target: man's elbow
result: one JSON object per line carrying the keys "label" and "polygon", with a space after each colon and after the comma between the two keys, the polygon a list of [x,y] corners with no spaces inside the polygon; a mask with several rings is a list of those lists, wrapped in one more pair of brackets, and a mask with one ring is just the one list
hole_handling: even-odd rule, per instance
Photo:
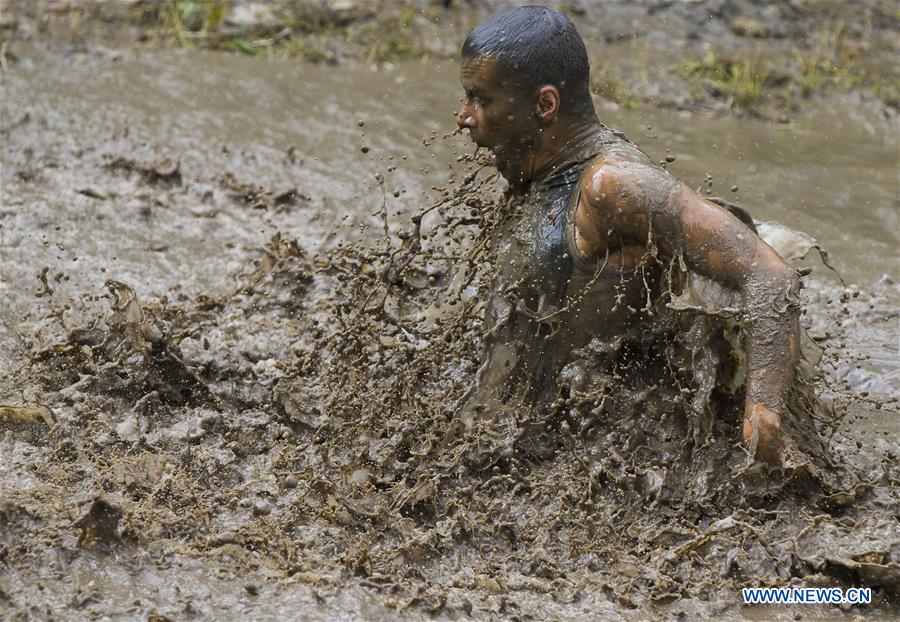
{"label": "man's elbow", "polygon": [[753,268],[745,274],[744,283],[746,300],[754,307],[771,307],[785,311],[799,306],[799,293],[802,285],[797,271],[789,266],[773,251],[767,247],[763,253],[758,254]]}
{"label": "man's elbow", "polygon": [[764,245],[764,249],[762,253],[757,252],[757,265],[761,273],[765,274],[764,280],[770,283],[773,290],[778,291],[790,292],[795,295],[799,293],[801,286],[800,278],[796,270],[787,265],[781,257],[773,250],[769,247]]}
{"label": "man's elbow", "polygon": [[795,322],[799,315],[800,303],[799,295],[802,284],[797,271],[781,262],[778,268],[770,272],[766,280],[768,292],[762,295],[763,299],[768,299],[768,305],[780,315],[786,319],[793,318]]}
{"label": "man's elbow", "polygon": [[799,296],[799,293],[802,287],[802,283],[798,271],[792,268],[788,268],[788,277],[787,275],[788,291],[794,296]]}
{"label": "man's elbow", "polygon": [[793,295],[797,295],[801,287],[801,280],[796,270],[788,266],[784,262],[779,262],[779,266],[771,272],[771,280],[776,291],[783,291]]}

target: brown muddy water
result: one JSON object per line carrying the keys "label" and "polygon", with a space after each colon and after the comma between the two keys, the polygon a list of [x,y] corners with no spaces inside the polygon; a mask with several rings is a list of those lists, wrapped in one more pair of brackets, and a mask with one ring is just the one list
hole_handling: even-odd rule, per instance
{"label": "brown muddy water", "polygon": [[[895,615],[900,561],[897,484],[900,378],[897,141],[896,128],[847,108],[818,110],[787,126],[720,116],[600,108],[601,119],[629,137],[693,186],[744,205],[760,221],[775,221],[815,236],[844,282],[812,254],[807,259],[804,325],[822,350],[823,397],[835,401],[843,417],[820,430],[846,469],[827,486],[813,486],[796,473],[766,484],[739,466],[736,422],[717,425],[710,449],[689,466],[690,490],[677,490],[680,454],[629,457],[642,425],[566,435],[565,450],[542,462],[473,471],[438,448],[448,404],[461,393],[477,361],[479,281],[463,290],[455,312],[446,312],[474,235],[444,226],[482,213],[498,189],[483,170],[473,183],[465,139],[451,133],[459,89],[455,63],[410,63],[387,68],[323,67],[203,52],[114,53],[101,49],[89,54],[28,53],[3,76],[0,232],[0,404],[23,409],[0,411],[0,610],[4,618],[215,619],[646,619],[650,618],[793,619],[797,610],[741,609],[738,588],[755,585],[874,585],[879,602],[859,610],[802,608],[804,619],[890,618]],[[421,232],[448,243],[446,256],[420,259],[412,251],[410,218],[438,202],[442,206],[422,219]],[[386,284],[407,258],[401,295]],[[368,313],[371,296],[385,298],[377,313]]]}

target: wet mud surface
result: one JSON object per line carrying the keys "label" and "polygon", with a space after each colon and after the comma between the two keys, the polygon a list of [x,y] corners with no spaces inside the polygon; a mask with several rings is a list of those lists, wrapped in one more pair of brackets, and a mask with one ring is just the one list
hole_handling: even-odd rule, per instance
{"label": "wet mud surface", "polygon": [[[735,185],[769,241],[797,266],[811,268],[802,293],[811,381],[826,407],[804,423],[806,456],[776,473],[748,463],[739,445],[739,414],[680,424],[635,392],[598,411],[597,395],[569,393],[542,422],[506,411],[461,428],[458,409],[477,373],[493,266],[489,233],[504,216],[500,185],[449,131],[456,67],[409,64],[390,71],[312,68],[199,52],[157,52],[116,59],[96,54],[66,56],[34,48],[4,79],[3,116],[2,290],[8,303],[0,313],[0,608],[8,618],[216,619],[246,617],[308,619],[598,619],[794,617],[795,611],[740,609],[739,588],[758,585],[871,586],[875,603],[864,609],[803,609],[804,619],[895,617],[900,569],[897,313],[895,138],[876,129],[865,150],[844,140],[867,130],[847,118],[825,139],[801,123],[787,140],[782,131],[729,119],[657,117],[654,130],[639,115],[608,118],[659,159],[674,152],[669,169],[712,192]],[[519,432],[537,423],[552,430],[558,446],[543,456],[516,451]],[[820,262],[810,240],[772,221],[809,231],[823,244],[844,282]],[[698,146],[724,135],[737,137],[712,154]],[[423,97],[397,103],[389,95],[404,85]]]}
{"label": "wet mud surface", "polygon": [[[587,40],[593,68],[592,89],[610,107],[714,112],[783,123],[810,113],[811,105],[834,100],[852,105],[856,118],[895,119],[899,106],[896,33],[900,23],[893,3],[886,0],[862,0],[852,3],[823,0],[799,0],[762,4],[745,0],[637,0],[630,2],[585,2],[581,0],[549,0],[548,5],[567,14]],[[487,16],[521,4],[512,0],[274,0],[250,3],[227,0],[192,2],[65,0],[44,5],[23,0],[6,0],[0,27],[0,66],[14,66],[23,55],[21,43],[40,39],[60,51],[91,51],[116,55],[123,47],[155,50],[161,48],[210,49],[273,59],[293,59],[321,65],[391,64],[408,59],[453,59],[465,34]]]}

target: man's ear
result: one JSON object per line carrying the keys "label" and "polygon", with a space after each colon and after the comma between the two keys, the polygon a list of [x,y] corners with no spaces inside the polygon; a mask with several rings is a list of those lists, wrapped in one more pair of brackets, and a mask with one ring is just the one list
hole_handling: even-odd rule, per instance
{"label": "man's ear", "polygon": [[535,106],[535,114],[540,121],[546,124],[551,123],[559,115],[560,98],[559,91],[555,86],[549,85],[545,85],[539,89]]}

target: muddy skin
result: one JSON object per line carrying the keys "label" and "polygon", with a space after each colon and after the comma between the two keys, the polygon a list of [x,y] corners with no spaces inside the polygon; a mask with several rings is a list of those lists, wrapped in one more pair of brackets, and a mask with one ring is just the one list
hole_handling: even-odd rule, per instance
{"label": "muddy skin", "polygon": [[[814,271],[803,278],[801,322],[807,330],[798,378],[817,385],[817,399],[801,386],[788,400],[815,417],[785,420],[797,459],[779,474],[748,463],[740,444],[740,396],[712,391],[711,376],[739,350],[740,334],[727,317],[741,308],[728,292],[665,261],[647,266],[647,280],[674,306],[651,332],[585,344],[559,371],[549,411],[520,408],[514,394],[489,417],[464,418],[491,324],[486,319],[494,278],[508,270],[492,241],[510,221],[496,181],[484,161],[428,161],[429,177],[400,157],[423,152],[423,140],[454,153],[459,139],[431,135],[430,117],[401,109],[427,129],[405,142],[381,143],[376,127],[393,137],[402,133],[351,108],[318,121],[354,139],[326,146],[346,167],[318,167],[302,128],[284,138],[276,132],[294,116],[296,105],[279,112],[276,85],[309,76],[343,94],[385,81],[384,74],[301,71],[244,57],[212,58],[199,54],[126,59],[34,57],[44,72],[9,73],[10,98],[3,98],[3,142],[3,282],[14,294],[2,311],[4,347],[0,444],[0,611],[13,620],[105,616],[225,619],[229,617],[423,619],[516,619],[793,618],[794,611],[741,610],[737,589],[753,585],[866,585],[877,602],[869,609],[804,608],[803,619],[895,616],[897,581],[896,367],[893,358],[898,290],[867,254],[882,252],[873,230],[890,228],[878,216],[891,187],[878,175],[850,189],[866,218],[803,215],[838,246],[826,245],[850,285],[842,286],[816,258],[817,241],[770,222],[799,217],[766,199],[770,181],[796,207],[824,192],[840,206],[841,196],[797,154],[797,178],[783,169],[754,173],[741,161],[692,162],[679,154],[715,135],[751,133],[746,150],[783,135],[723,120],[667,118],[684,138],[662,136],[656,160],[668,146],[702,186],[706,165],[716,172],[715,189],[740,184],[765,236],[793,264]],[[449,125],[459,67],[422,69],[418,64],[396,70],[418,85],[443,70]],[[251,130],[228,122],[247,113],[220,94],[273,105]],[[119,81],[132,85],[117,101],[130,118],[99,108],[95,95]],[[442,179],[431,197],[392,195],[417,179]],[[171,96],[185,111],[170,135],[157,135],[160,115],[171,109]],[[374,168],[358,193],[340,171],[362,161]],[[197,62],[216,67],[209,94],[193,92]],[[349,226],[333,229],[331,200],[358,211]],[[174,85],[167,97],[140,90],[145,75]],[[872,148],[852,154],[874,170],[889,153]],[[784,149],[813,149],[811,131],[800,128]],[[593,270],[568,292],[573,312]],[[164,161],[177,162],[181,180],[160,178]],[[628,134],[646,132],[646,121],[626,116]],[[298,192],[293,203],[273,200],[291,188]],[[843,247],[834,228],[853,233]],[[107,167],[121,156],[134,167]],[[326,222],[302,220],[315,210]],[[648,300],[627,300],[638,311]]]}
{"label": "muddy skin", "polygon": [[[798,354],[796,291],[800,283],[775,253],[736,217],[700,198],[627,142],[599,124],[589,97],[578,109],[566,112],[556,86],[541,85],[531,97],[513,87],[516,72],[490,53],[477,57],[468,56],[464,46],[461,79],[465,95],[457,115],[458,128],[468,131],[476,146],[489,148],[491,160],[510,185],[510,193],[529,196],[521,231],[506,233],[522,241],[515,254],[523,256],[516,269],[533,288],[517,304],[530,305],[535,320],[545,314],[544,305],[557,309],[572,266],[551,257],[579,255],[588,262],[624,258],[628,253],[640,253],[638,245],[647,244],[641,264],[676,256],[691,269],[740,290],[747,313],[745,328],[748,357],[744,437],[752,455],[776,465],[782,458],[781,419]],[[533,186],[550,171],[558,171],[572,159],[585,165],[590,161],[590,171],[577,170],[576,206],[571,226],[565,221],[559,208],[542,209],[530,195],[542,193]],[[518,342],[552,369],[554,365],[539,344],[526,337],[535,326],[506,338],[508,348]],[[573,181],[553,180],[555,186],[570,188],[559,197],[542,199],[548,202],[568,202]],[[516,378],[515,361],[505,358],[484,364],[507,366],[508,378]],[[539,386],[546,381],[533,370],[524,373],[524,383]],[[555,232],[545,231],[544,218],[563,227]],[[794,302],[780,299],[793,288]],[[510,312],[501,310],[500,324],[507,322]],[[644,277],[649,309],[652,290]],[[516,285],[501,282],[497,284],[510,292]],[[588,326],[573,331],[591,335]],[[603,322],[602,303],[596,320]],[[586,145],[595,143],[596,148],[583,152]],[[574,244],[568,240],[574,228]]]}

